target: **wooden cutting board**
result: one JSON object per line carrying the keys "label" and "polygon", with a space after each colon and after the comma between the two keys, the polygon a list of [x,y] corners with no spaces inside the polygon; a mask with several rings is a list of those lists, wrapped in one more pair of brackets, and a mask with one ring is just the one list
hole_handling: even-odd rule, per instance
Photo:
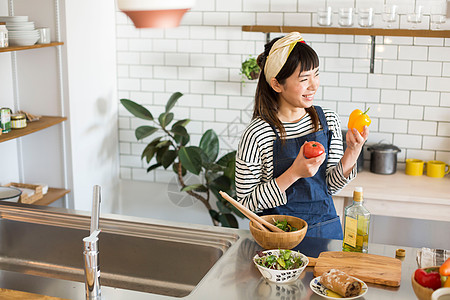
{"label": "wooden cutting board", "polygon": [[42,295],[31,293],[13,290],[8,289],[0,288],[0,300],[11,300],[18,299],[25,300],[23,299],[32,300],[65,300],[62,298],[60,298]]}
{"label": "wooden cutting board", "polygon": [[400,286],[401,276],[401,261],[395,258],[371,254],[353,252],[331,251],[320,253],[318,258],[309,258],[310,262],[307,266],[314,266],[314,276],[319,276],[331,269],[338,269],[367,283],[372,283],[395,287]]}

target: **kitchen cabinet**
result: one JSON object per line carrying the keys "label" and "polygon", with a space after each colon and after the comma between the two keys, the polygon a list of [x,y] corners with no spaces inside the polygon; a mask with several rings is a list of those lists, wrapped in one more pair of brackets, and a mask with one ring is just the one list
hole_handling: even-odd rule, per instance
{"label": "kitchen cabinet", "polygon": [[[13,103],[8,105],[13,112],[21,110],[37,115],[43,115],[39,121],[28,122],[26,128],[10,130],[11,132],[0,135],[0,147],[7,143],[15,143],[4,147],[9,150],[13,149],[16,144],[17,153],[10,158],[18,158],[10,179],[4,172],[2,181],[8,180],[12,182],[35,183],[42,183],[50,186],[44,197],[32,204],[41,205],[48,205],[64,197],[64,206],[68,206],[66,196],[69,192],[66,141],[65,114],[63,69],[61,56],[63,43],[60,38],[59,1],[49,1],[39,4],[43,9],[33,10],[27,0],[8,0],[9,15],[28,15],[30,21],[35,21],[36,27],[43,26],[49,26],[56,36],[56,40],[48,44],[38,44],[27,46],[12,46],[0,49],[0,55],[11,59],[11,69],[8,75],[11,79]],[[12,169],[13,162],[8,162],[8,167]],[[54,16],[53,21],[50,15]]]}

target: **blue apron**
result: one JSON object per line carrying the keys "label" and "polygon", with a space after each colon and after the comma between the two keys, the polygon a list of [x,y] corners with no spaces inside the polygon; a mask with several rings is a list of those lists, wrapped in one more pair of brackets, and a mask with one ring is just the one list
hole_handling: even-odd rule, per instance
{"label": "blue apron", "polygon": [[312,177],[299,179],[286,190],[287,204],[273,208],[263,210],[262,215],[278,214],[295,216],[304,219],[308,224],[308,230],[306,236],[333,239],[343,239],[342,228],[339,217],[337,215],[331,195],[328,191],[326,180],[326,169],[329,150],[332,135],[328,128],[326,118],[321,107],[315,106],[323,130],[311,133],[301,137],[290,139],[286,139],[283,145],[277,132],[273,126],[272,127],[276,135],[273,147],[274,178],[276,178],[286,171],[293,163],[305,141],[316,141],[320,143],[324,146],[327,157],[320,167],[317,173]]}

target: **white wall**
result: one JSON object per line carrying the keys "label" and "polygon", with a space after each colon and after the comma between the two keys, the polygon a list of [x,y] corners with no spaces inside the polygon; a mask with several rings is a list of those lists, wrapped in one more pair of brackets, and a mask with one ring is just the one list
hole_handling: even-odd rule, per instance
{"label": "white wall", "polygon": [[97,184],[102,186],[102,212],[112,211],[117,204],[118,196],[118,172],[117,105],[116,84],[115,23],[115,2],[109,0],[93,1],[66,1],[64,10],[65,18],[65,37],[67,58],[69,111],[72,161],[73,169],[73,191],[75,199],[75,209],[90,210],[92,198],[92,186]]}
{"label": "white wall", "polygon": [[[211,127],[219,134],[222,151],[236,149],[241,133],[251,118],[256,81],[243,81],[239,72],[241,62],[250,55],[257,55],[262,52],[265,41],[265,33],[241,31],[241,25],[283,25],[316,26],[316,10],[328,3],[335,11],[340,7],[360,7],[369,5],[375,8],[375,27],[385,27],[381,17],[381,10],[385,2],[400,4],[401,19],[393,28],[410,28],[405,12],[415,5],[426,5],[424,20],[417,28],[429,29],[430,7],[446,1],[382,0],[373,1],[359,0],[342,1],[308,0],[245,0],[221,1],[199,0],[194,8],[184,18],[179,28],[163,30],[159,29],[136,29],[122,12],[117,12],[117,45],[119,98],[129,98],[145,105],[156,115],[163,111],[165,102],[172,92],[179,91],[185,94],[174,109],[176,118],[191,118],[188,130],[193,133],[192,143],[196,145],[202,133]],[[369,74],[370,36],[304,34],[305,39],[320,55],[321,86],[316,95],[316,104],[338,111],[345,129],[348,116],[353,109],[370,107],[372,122],[368,144],[383,140],[399,146],[402,150],[398,158],[401,165],[406,158],[437,159],[450,163],[450,39],[439,38],[387,37],[377,36],[374,74]],[[137,143],[133,130],[146,122],[131,117],[128,112],[120,107],[119,129],[121,177],[125,179],[162,182],[168,182],[176,176],[170,171],[159,170],[146,174],[147,164],[140,160],[140,155],[150,138]],[[450,19],[442,28],[450,29]],[[271,38],[281,34],[272,32]]]}

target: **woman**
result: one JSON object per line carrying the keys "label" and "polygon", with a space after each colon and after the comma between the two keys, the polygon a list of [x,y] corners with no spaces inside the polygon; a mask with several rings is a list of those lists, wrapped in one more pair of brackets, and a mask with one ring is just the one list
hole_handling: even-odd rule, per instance
{"label": "woman", "polygon": [[[331,195],[341,189],[356,176],[356,162],[369,133],[367,126],[362,133],[349,131],[346,136],[347,148],[343,154],[342,136],[339,118],[335,112],[313,105],[314,96],[319,86],[319,60],[314,50],[305,43],[299,32],[293,32],[282,38],[278,38],[265,45],[265,51],[258,56],[258,64],[262,68],[256,91],[253,118],[241,137],[236,158],[236,188],[238,201],[250,209],[263,215],[272,214],[280,214],[296,216],[305,220],[308,224],[307,236],[337,239],[342,239],[342,227],[336,212]],[[317,141],[325,147],[325,153],[315,158],[306,159],[303,154],[304,143],[308,141]]]}

